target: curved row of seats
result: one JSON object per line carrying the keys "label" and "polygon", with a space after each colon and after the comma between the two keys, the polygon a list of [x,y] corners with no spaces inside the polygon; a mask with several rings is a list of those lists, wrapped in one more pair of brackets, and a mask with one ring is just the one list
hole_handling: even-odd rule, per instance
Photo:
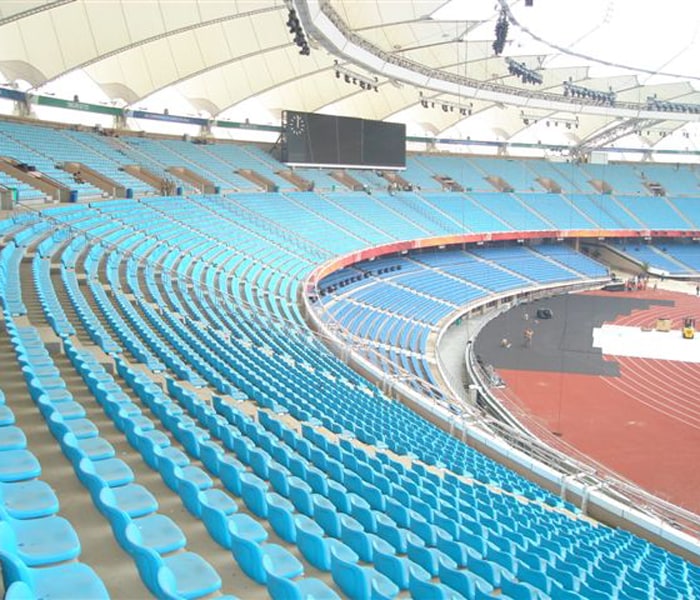
{"label": "curved row of seats", "polygon": [[[110,237],[114,245],[83,243],[81,248],[59,239],[45,245],[47,261],[57,261],[58,252],[69,248],[65,271],[37,280],[43,287],[57,281],[68,288],[72,269],[88,274],[89,284],[75,286],[72,306],[90,309],[73,327],[100,327],[127,350],[114,359],[122,377],[158,420],[152,429],[130,402],[105,402],[110,392],[119,398],[120,389],[93,387],[96,398],[133,446],[143,448],[143,460],[156,469],[194,515],[199,510],[208,532],[226,542],[228,527],[215,526],[233,505],[217,494],[202,502],[210,485],[194,491],[176,471],[175,457],[162,462],[154,440],[142,441],[166,429],[203,468],[191,471],[193,481],[219,480],[256,518],[247,525],[253,537],[232,555],[252,578],[265,576],[263,541],[255,538],[256,525],[266,521],[282,539],[296,537],[296,546],[306,564],[327,566],[338,588],[353,598],[407,589],[417,595],[490,594],[488,586],[474,578],[480,573],[498,580],[502,597],[540,597],[547,589],[563,598],[596,598],[612,591],[620,597],[677,597],[694,595],[697,575],[688,564],[631,536],[553,512],[544,505],[558,500],[417,418],[404,407],[392,403],[330,355],[298,325],[274,319],[272,311],[291,316],[292,288],[270,300],[258,288],[273,284],[257,259],[244,285],[224,269],[236,251],[236,230],[219,233],[210,212],[190,207],[196,226],[162,208],[149,214],[148,225],[133,217],[135,203],[106,203],[91,211],[90,228]],[[192,371],[225,396],[239,388],[266,410],[287,411],[306,423],[303,437],[277,428],[280,420],[258,409],[258,423],[225,414],[222,403],[215,402],[216,412],[174,380],[176,364]],[[128,365],[134,357],[122,339],[136,342],[170,370],[169,397]],[[264,249],[279,276],[293,281],[302,270],[292,254]],[[362,455],[350,432],[364,442],[401,451],[411,464],[409,475],[392,454]],[[251,257],[266,243],[251,227],[240,234]],[[276,560],[293,578],[300,568],[280,551]],[[294,579],[267,583],[283,598]],[[328,431],[322,433],[321,424],[346,438],[331,449]],[[539,523],[542,530],[536,543],[524,533]],[[426,464],[444,462],[449,472],[423,467],[416,457]],[[523,503],[508,491],[527,494],[534,501]],[[104,375],[85,353],[79,359]],[[501,490],[469,482],[467,474]],[[191,255],[183,257],[177,239],[186,244]],[[100,294],[98,281],[109,284],[109,294]],[[220,512],[203,508],[221,501]],[[531,557],[532,549],[542,546],[548,550]],[[223,246],[230,255],[217,261]],[[371,566],[357,561],[372,556]],[[164,577],[176,586],[178,577]],[[653,573],[647,582],[641,571]],[[569,568],[571,577],[558,573]],[[577,530],[573,540],[565,535]]]}
{"label": "curved row of seats", "polygon": [[[26,438],[21,430],[14,426],[14,414],[4,403],[4,395],[0,391],[1,438],[0,463],[0,559],[6,596],[9,600],[25,598],[47,598],[66,599],[75,598],[96,599],[109,597],[103,582],[89,565],[77,560],[81,554],[80,541],[71,524],[59,514],[59,500],[52,489],[40,479],[41,466],[35,456],[26,447]],[[15,327],[11,315],[5,310],[4,317],[7,333],[16,349],[17,359],[37,408],[49,422],[49,426],[64,422],[64,417],[83,430],[89,429],[83,421],[84,410],[68,397],[52,360],[41,342],[31,329]]]}
{"label": "curved row of seats", "polygon": [[[238,171],[251,169],[284,190],[293,188],[292,184],[277,173],[289,168],[256,145],[225,143],[202,145],[179,139],[156,139],[140,136],[107,137],[92,132],[5,121],[0,123],[0,150],[4,155],[34,167],[75,190],[82,196],[99,196],[102,192],[89,183],[76,181],[71,174],[56,166],[65,162],[82,163],[138,194],[156,191],[124,170],[127,165],[140,165],[157,177],[171,179],[187,193],[194,191],[189,183],[179,178],[169,167],[185,166],[222,189],[243,191],[259,189],[258,185],[241,176]],[[593,180],[606,182],[618,196],[652,197],[648,183],[654,183],[671,195],[695,195],[698,185],[698,176],[692,166],[612,164],[604,165],[565,163],[559,164],[537,159],[518,160],[478,157],[415,154],[408,156],[402,178],[417,189],[438,190],[442,187],[441,180],[449,177],[464,189],[482,192],[494,190],[489,178],[496,177],[523,195],[535,197],[532,204],[539,204],[544,193],[533,191],[542,188],[540,181],[549,180],[567,194],[594,191]],[[346,186],[322,169],[301,169],[297,172],[318,190],[345,190]],[[372,171],[348,169],[349,175],[364,185],[391,198],[386,191],[389,181]],[[21,182],[3,175],[8,186],[18,188],[22,200],[40,197],[42,193]],[[557,214],[552,204],[541,210],[546,215]],[[356,197],[358,205],[367,199],[363,194]],[[660,199],[655,197],[652,202],[658,206]],[[546,194],[557,199],[560,194]]]}
{"label": "curved row of seats", "polygon": [[[322,279],[317,286],[322,290],[327,290],[315,305],[318,314],[326,323],[336,323],[366,344],[358,351],[390,375],[401,377],[414,376],[409,383],[414,389],[442,399],[425,352],[430,331],[436,332],[442,319],[459,307],[476,300],[487,300],[489,295],[546,284],[583,282],[589,279],[602,279],[608,275],[604,266],[566,246],[541,244],[533,248],[506,245],[487,249],[427,251],[357,263]],[[339,280],[348,281],[344,286],[334,285]]]}
{"label": "curved row of seats", "polygon": [[[45,416],[64,453],[71,459],[78,477],[89,490],[96,506],[111,523],[115,537],[124,550],[133,556],[144,581],[157,597],[179,597],[194,598],[209,594],[220,586],[220,579],[203,558],[191,553],[178,552],[186,542],[183,534],[169,518],[156,512],[158,504],[149,491],[133,482],[133,474],[121,460],[114,457],[114,450],[107,441],[99,437],[96,428],[84,418],[86,412],[70,398],[57,375],[53,382],[59,391],[43,389],[33,378],[30,382],[30,391],[46,409]],[[69,339],[64,339],[65,350],[77,370],[82,376],[97,401],[119,429],[127,432],[127,439],[140,450],[150,452],[147,462],[161,471],[170,488],[179,488],[173,477],[182,485],[209,480],[198,467],[186,466],[190,460],[180,451],[170,447],[168,438],[122,393],[114,380],[87,350],[76,350]],[[300,593],[309,586],[323,597],[337,597],[320,582],[303,580],[291,588]],[[216,508],[224,508],[222,491],[207,489]],[[26,328],[21,334],[37,346],[42,343],[32,328]],[[280,581],[279,570],[269,567],[270,572],[278,573],[276,587],[288,591],[288,585]],[[59,404],[51,404],[45,396],[50,391],[63,401]],[[176,420],[173,432],[182,431],[184,427],[175,414]],[[95,320],[93,316],[82,324],[86,329]],[[235,501],[227,499],[231,512],[235,511]],[[82,298],[76,305],[87,306]],[[49,305],[42,303],[48,314]],[[210,492],[219,492],[218,497]]]}

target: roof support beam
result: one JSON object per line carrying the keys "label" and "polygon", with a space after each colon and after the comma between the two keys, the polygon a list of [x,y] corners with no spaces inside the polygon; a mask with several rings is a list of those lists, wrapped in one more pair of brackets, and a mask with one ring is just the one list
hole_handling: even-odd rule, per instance
{"label": "roof support beam", "polygon": [[577,156],[581,157],[593,150],[597,148],[603,147],[623,137],[636,130],[643,130],[654,126],[664,121],[659,119],[636,119],[634,118],[614,123],[610,126],[589,137],[576,147],[572,149],[572,153]]}
{"label": "roof support beam", "polygon": [[77,0],[53,0],[53,1],[33,7],[24,11],[19,12],[0,19],[0,27],[9,23],[25,18],[29,17],[47,10],[51,10],[61,6],[75,2]]}

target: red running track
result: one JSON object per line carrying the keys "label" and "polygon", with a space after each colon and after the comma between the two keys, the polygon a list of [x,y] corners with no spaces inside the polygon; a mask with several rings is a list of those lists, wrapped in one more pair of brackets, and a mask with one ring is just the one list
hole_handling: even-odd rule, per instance
{"label": "red running track", "polygon": [[[695,465],[700,457],[700,364],[661,360],[606,356],[605,360],[616,360],[620,366],[620,377],[611,377],[566,373],[499,369],[499,373],[522,408],[551,431],[560,435],[562,440],[593,459],[658,496],[700,515],[700,469]],[[697,299],[691,296],[650,291],[634,293],[634,297],[651,297],[674,300],[677,306],[653,306],[646,310],[639,310],[614,321],[617,325],[652,326],[660,316],[673,318],[676,329],[684,316],[700,313]]]}

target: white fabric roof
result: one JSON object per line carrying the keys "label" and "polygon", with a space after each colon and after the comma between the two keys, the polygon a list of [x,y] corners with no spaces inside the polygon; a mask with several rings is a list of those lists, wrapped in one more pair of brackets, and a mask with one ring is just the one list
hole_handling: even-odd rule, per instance
{"label": "white fabric roof", "polygon": [[[300,56],[286,25],[288,5],[279,0],[4,0],[0,5],[0,71],[8,81],[25,81],[36,93],[46,93],[56,82],[89,77],[104,96],[98,100],[120,100],[136,108],[169,91],[186,100],[193,109],[215,116],[243,117],[252,106],[262,107],[277,119],[282,109],[328,112],[411,123],[410,130],[444,136],[467,136],[471,130],[505,141],[542,141],[563,138],[554,128],[566,128],[568,144],[580,143],[625,120],[613,110],[578,105],[531,108],[522,96],[523,91],[562,93],[565,79],[590,89],[616,92],[618,102],[645,103],[648,96],[680,103],[700,104],[700,69],[697,59],[700,42],[700,4],[691,0],[665,0],[663,5],[635,0],[590,0],[576,3],[559,0],[533,0],[534,7],[524,7],[524,0],[332,0],[328,3],[342,21],[345,31],[382,52],[408,59],[430,69],[521,91],[517,102],[476,99],[472,95],[439,92],[428,83],[420,87],[395,77],[387,78],[368,61],[349,58],[340,39],[340,52],[318,36],[310,0],[293,0],[312,41],[311,56]],[[636,143],[670,143],[668,135],[678,129],[693,133],[700,116],[660,113],[642,123],[645,133]],[[510,9],[511,21],[504,56],[495,56],[492,47],[499,2]],[[506,55],[543,75],[543,85],[525,84],[507,73]],[[378,93],[366,91],[335,76],[335,61],[363,77],[377,79]],[[422,108],[421,99],[429,100],[436,108]],[[457,107],[469,108],[472,115],[461,115]],[[663,132],[663,136],[646,135],[647,130]],[[453,107],[451,111],[441,110],[443,102]]]}

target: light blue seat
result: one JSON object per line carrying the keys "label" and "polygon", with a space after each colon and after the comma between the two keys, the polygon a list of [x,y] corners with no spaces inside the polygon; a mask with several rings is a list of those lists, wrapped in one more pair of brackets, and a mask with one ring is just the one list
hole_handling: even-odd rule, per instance
{"label": "light blue seat", "polygon": [[158,503],[156,499],[146,488],[139,484],[135,483],[131,483],[126,485],[117,487],[110,487],[106,486],[102,488],[99,494],[98,506],[101,504],[108,504],[126,513],[129,517],[134,518],[148,515],[158,510]]}
{"label": "light blue seat", "polygon": [[269,467],[271,459],[267,452],[260,448],[250,449],[249,456],[249,463],[254,473],[259,477],[263,479],[269,479]]}
{"label": "light blue seat", "polygon": [[24,449],[11,450],[3,451],[1,455],[0,466],[0,482],[10,482],[21,481],[36,478],[41,474],[41,467],[38,460],[31,451]]}
{"label": "light blue seat", "polygon": [[181,450],[174,446],[170,446],[164,447],[160,446],[148,436],[143,440],[142,453],[147,464],[153,468],[158,470],[161,459],[165,459],[171,462],[176,466],[180,467],[184,467],[190,464],[190,458]]}
{"label": "light blue seat", "polygon": [[96,475],[102,479],[109,487],[118,487],[134,482],[134,474],[130,467],[122,460],[118,458],[109,458],[104,460],[90,461]]}
{"label": "light blue seat", "polygon": [[395,598],[399,593],[399,588],[388,578],[371,567],[363,567],[358,564],[359,557],[345,545],[336,545],[331,548],[331,570],[333,579],[343,593],[347,595],[351,600],[390,599]]}
{"label": "light blue seat", "polygon": [[268,467],[269,479],[271,486],[277,493],[286,498],[289,497],[289,478],[292,476],[290,471],[285,467],[273,460]]}
{"label": "light blue seat", "polygon": [[160,459],[158,463],[158,467],[163,477],[164,482],[174,491],[179,491],[179,481],[186,480],[196,485],[198,489],[203,490],[213,487],[213,481],[206,472],[199,467],[192,465],[187,465],[183,467],[178,467],[171,459]]}
{"label": "light blue seat", "polygon": [[[537,600],[540,598],[540,594],[532,587],[522,583],[511,580],[506,577],[502,577],[501,582],[501,592],[514,600]],[[611,594],[609,597],[613,597]]]}
{"label": "light blue seat", "polygon": [[181,552],[163,557],[151,549],[141,546],[134,546],[128,550],[134,557],[143,582],[156,597],[168,599],[183,598],[187,600],[199,598],[212,594],[221,588],[221,578],[213,567],[198,554],[190,552]]}
{"label": "light blue seat", "polygon": [[239,534],[261,541],[267,539],[267,533],[261,525],[249,516],[244,514],[236,514],[238,507],[237,503],[227,494],[221,490],[215,488],[205,491],[200,491],[198,496],[200,508],[201,518],[207,530],[215,541],[224,547],[230,550],[231,542],[231,528],[235,528]]}
{"label": "light blue seat", "polygon": [[340,600],[340,596],[324,582],[315,578],[311,578],[291,579],[283,577],[279,577],[273,573],[268,572],[267,588],[272,600]]}
{"label": "light blue seat", "polygon": [[220,459],[219,472],[219,476],[224,486],[228,490],[237,496],[241,496],[241,487],[240,480],[241,474],[246,472],[245,466],[237,459],[230,455],[226,455]]}
{"label": "light blue seat", "polygon": [[442,531],[438,530],[437,541],[437,548],[443,553],[452,559],[456,563],[457,567],[462,568],[467,565],[469,556],[471,555],[478,557],[474,550],[468,547],[467,545],[450,538],[449,536]]}
{"label": "light blue seat", "polygon": [[42,480],[20,481],[9,483],[0,483],[0,504],[10,517],[17,519],[30,519],[47,516],[57,513],[59,509],[59,501],[50,485]]}
{"label": "light blue seat", "polygon": [[402,590],[406,590],[409,586],[409,560],[404,556],[397,556],[394,548],[387,542],[380,538],[373,539],[374,553],[374,565],[377,571],[378,571],[387,577]]}
{"label": "light blue seat", "polygon": [[501,579],[501,572],[496,565],[486,560],[477,558],[470,557],[467,567],[468,569],[481,578],[494,588],[500,587]]}
{"label": "light blue seat", "polygon": [[341,541],[353,550],[358,555],[360,559],[366,562],[373,562],[373,552],[372,541],[373,535],[365,533],[360,523],[349,515],[341,514],[339,518],[341,526]]}
{"label": "light blue seat", "polygon": [[268,535],[265,529],[259,522],[248,515],[241,513],[232,515],[228,520],[228,529],[232,536],[257,543],[263,542],[267,539]]}
{"label": "light blue seat", "polygon": [[429,598],[432,600],[456,600],[464,598],[461,594],[441,583],[433,583],[429,574],[419,566],[413,563],[409,567],[409,587],[412,598]]}
{"label": "light blue seat", "polygon": [[405,554],[407,550],[407,543],[406,538],[407,530],[402,528],[397,527],[396,523],[386,515],[380,513],[376,516],[377,522],[377,536],[382,538],[393,546],[397,553],[401,554]]}
{"label": "light blue seat", "polygon": [[491,593],[493,587],[484,580],[467,569],[460,569],[456,568],[455,564],[444,560],[440,560],[439,569],[439,580],[466,598],[474,598],[477,588],[486,593]]}
{"label": "light blue seat", "polygon": [[68,400],[61,402],[52,402],[48,396],[42,394],[37,400],[37,405],[44,416],[50,414],[52,410],[57,412],[63,419],[67,421],[86,417],[86,412],[83,406],[73,400]]}
{"label": "light blue seat", "polygon": [[24,582],[31,591],[31,598],[40,598],[44,600],[109,600],[109,595],[102,581],[98,576],[89,566],[79,562],[69,562],[52,566],[37,568],[29,567],[16,557],[0,549],[0,559],[5,586],[11,586],[17,582]]}
{"label": "light blue seat", "polygon": [[99,436],[99,430],[91,420],[84,418],[78,418],[67,420],[63,419],[57,412],[53,412],[49,417],[48,423],[50,428],[57,438],[55,431],[61,431],[61,425],[69,431],[78,439],[85,439]]}
{"label": "light blue seat", "polygon": [[332,537],[339,538],[341,534],[341,527],[338,513],[334,505],[326,497],[316,494],[312,495],[313,505],[313,511],[314,519],[322,528],[326,534]]}
{"label": "light blue seat", "polygon": [[26,449],[27,442],[25,434],[19,427],[13,426],[0,427],[0,451]]}
{"label": "light blue seat", "polygon": [[409,532],[407,535],[407,550],[408,558],[416,563],[429,573],[431,577],[437,576],[439,571],[440,559],[456,567],[456,564],[448,557],[435,548],[428,548],[420,538]]}
{"label": "light blue seat", "polygon": [[186,543],[186,538],[183,532],[171,518],[166,515],[156,513],[133,519],[130,521],[135,527],[127,526],[126,531],[132,535],[138,533],[138,538],[130,540],[135,544],[139,544],[147,547],[160,554],[170,553],[185,547]]}
{"label": "light blue seat", "polygon": [[331,550],[334,546],[343,545],[339,540],[325,536],[322,528],[314,521],[304,515],[296,515],[294,519],[296,530],[297,545],[301,553],[311,565],[323,571],[331,571]]}
{"label": "light blue seat", "polygon": [[263,584],[267,582],[268,571],[280,577],[293,578],[303,574],[303,565],[296,557],[283,547],[276,544],[261,544],[239,536],[231,531],[231,549],[234,557],[240,568],[250,577],[257,582]]}
{"label": "light blue seat", "polygon": [[372,509],[367,501],[363,498],[352,492],[349,496],[351,507],[350,514],[362,525],[366,532],[371,533],[376,533],[377,527],[376,513]]}
{"label": "light blue seat", "polygon": [[220,459],[224,454],[224,450],[219,443],[211,441],[207,441],[200,444],[200,459],[207,469],[215,475],[219,476],[219,469]]}
{"label": "light blue seat", "polygon": [[85,455],[88,458],[93,461],[98,461],[113,457],[117,454],[114,448],[106,439],[99,437],[94,437],[76,440],[76,444]]}
{"label": "light blue seat", "polygon": [[35,600],[35,595],[29,586],[24,581],[16,581],[8,586],[3,600]]}
{"label": "light blue seat", "polygon": [[518,565],[517,574],[518,581],[525,583],[534,587],[546,594],[549,594],[552,581],[544,570],[532,568],[531,567],[520,562]]}
{"label": "light blue seat", "polygon": [[241,495],[248,509],[256,515],[262,518],[267,518],[268,512],[267,500],[266,495],[268,491],[268,484],[259,477],[253,473],[246,472],[240,474]]}
{"label": "light blue seat", "polygon": [[53,516],[24,520],[15,520],[5,514],[0,514],[0,545],[5,552],[15,553],[22,562],[29,566],[41,566],[70,560],[79,556],[81,549],[80,543],[77,535],[71,524],[65,519],[59,516]]}
{"label": "light blue seat", "polygon": [[308,516],[313,516],[313,504],[312,495],[313,491],[309,485],[299,477],[293,476],[288,479],[289,491],[289,498],[295,507],[299,512]]}
{"label": "light blue seat", "polygon": [[268,519],[270,524],[276,533],[284,540],[290,543],[296,543],[296,529],[294,521],[294,507],[290,501],[274,492],[269,492],[266,499],[268,510]]}

